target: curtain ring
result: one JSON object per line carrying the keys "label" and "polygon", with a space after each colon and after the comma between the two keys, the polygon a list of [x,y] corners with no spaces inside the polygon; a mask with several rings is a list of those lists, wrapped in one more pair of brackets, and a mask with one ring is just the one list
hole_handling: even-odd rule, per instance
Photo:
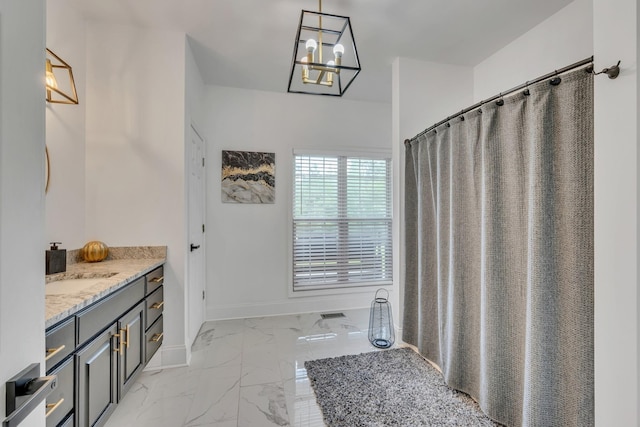
{"label": "curtain ring", "polygon": [[530,82],[526,81],[525,86],[526,86],[524,92],[523,90],[523,94],[526,96],[529,96],[530,95],[530,91],[528,87],[529,83]]}
{"label": "curtain ring", "polygon": [[556,86],[560,84],[562,80],[561,79],[558,75],[558,71],[556,69],[555,74],[555,76],[557,76],[550,80],[550,84],[553,86]]}
{"label": "curtain ring", "polygon": [[505,105],[504,104],[504,100],[502,96],[502,93],[499,94],[499,98],[496,102],[496,105],[501,106]]}
{"label": "curtain ring", "polygon": [[462,114],[464,114],[464,110],[461,110],[460,114],[459,112],[460,121],[464,121],[465,119],[464,115]]}

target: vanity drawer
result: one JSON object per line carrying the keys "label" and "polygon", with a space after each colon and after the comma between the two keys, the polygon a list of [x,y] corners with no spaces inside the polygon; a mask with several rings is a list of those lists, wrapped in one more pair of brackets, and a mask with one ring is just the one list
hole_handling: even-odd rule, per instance
{"label": "vanity drawer", "polygon": [[146,363],[148,363],[153,356],[161,345],[163,341],[163,316],[160,316],[157,320],[145,334],[146,338]]}
{"label": "vanity drawer", "polygon": [[147,281],[146,295],[148,295],[155,291],[159,287],[163,285],[164,279],[164,275],[163,266],[161,266],[156,269],[146,274],[146,283]]}
{"label": "vanity drawer", "polygon": [[74,427],[75,425],[74,418],[74,414],[71,414],[63,423],[58,426],[59,427]]}
{"label": "vanity drawer", "polygon": [[75,318],[71,317],[63,322],[54,326],[46,332],[45,337],[46,356],[45,354],[46,368],[47,372],[63,360],[67,356],[73,352],[75,348]]}
{"label": "vanity drawer", "polygon": [[160,287],[150,295],[146,299],[146,325],[145,329],[147,329],[161,316],[163,312],[164,300],[163,287]]}
{"label": "vanity drawer", "polygon": [[79,346],[111,324],[116,319],[144,298],[145,286],[145,278],[141,277],[125,287],[119,290],[77,315],[78,327],[78,340]]}
{"label": "vanity drawer", "polygon": [[61,366],[50,373],[58,376],[58,383],[57,387],[46,399],[46,427],[53,427],[58,426],[74,407],[74,359],[72,356]]}

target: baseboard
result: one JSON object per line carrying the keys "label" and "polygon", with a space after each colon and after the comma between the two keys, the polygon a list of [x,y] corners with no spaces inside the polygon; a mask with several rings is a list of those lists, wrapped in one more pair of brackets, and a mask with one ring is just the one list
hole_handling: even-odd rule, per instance
{"label": "baseboard", "polygon": [[146,366],[144,370],[147,371],[177,367],[188,366],[189,359],[185,345],[179,345],[177,346],[161,346]]}
{"label": "baseboard", "polygon": [[230,304],[210,306],[207,307],[207,320],[214,320],[257,317],[262,317],[317,312],[335,311],[370,307],[372,297],[368,294],[352,294],[348,295],[343,295],[327,297],[311,297],[307,299],[298,298],[287,300],[275,301],[263,303],[241,304]]}

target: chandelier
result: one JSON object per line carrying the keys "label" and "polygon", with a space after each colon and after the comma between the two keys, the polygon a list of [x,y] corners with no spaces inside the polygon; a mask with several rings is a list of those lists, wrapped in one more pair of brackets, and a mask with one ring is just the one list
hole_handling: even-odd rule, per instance
{"label": "chandelier", "polygon": [[322,0],[319,0],[318,12],[302,10],[294,47],[293,56],[288,88],[288,92],[321,95],[342,96],[349,87],[361,69],[349,17],[322,13]]}

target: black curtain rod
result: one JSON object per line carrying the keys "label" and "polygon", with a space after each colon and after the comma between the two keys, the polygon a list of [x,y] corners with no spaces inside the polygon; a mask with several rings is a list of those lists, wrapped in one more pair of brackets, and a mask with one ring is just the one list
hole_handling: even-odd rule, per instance
{"label": "black curtain rod", "polygon": [[[453,119],[478,108],[485,104],[502,98],[507,95],[526,88],[531,85],[574,69],[593,62],[593,56],[549,73],[530,81],[528,81],[490,98],[479,102],[431,126],[410,139],[405,139],[405,144],[410,142],[422,136],[441,125]],[[613,66],[595,74],[607,73],[611,79],[618,76],[620,61],[617,65]],[[593,73],[593,64],[585,69],[588,73]],[[561,81],[557,81],[556,86]]]}

